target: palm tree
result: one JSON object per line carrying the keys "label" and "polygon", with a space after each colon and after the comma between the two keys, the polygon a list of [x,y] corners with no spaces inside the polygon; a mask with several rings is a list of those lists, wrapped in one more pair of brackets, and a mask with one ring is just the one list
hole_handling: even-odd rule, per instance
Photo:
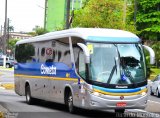
{"label": "palm tree", "polygon": [[13,26],[9,26],[7,29],[7,31],[11,32],[14,31],[14,27]]}

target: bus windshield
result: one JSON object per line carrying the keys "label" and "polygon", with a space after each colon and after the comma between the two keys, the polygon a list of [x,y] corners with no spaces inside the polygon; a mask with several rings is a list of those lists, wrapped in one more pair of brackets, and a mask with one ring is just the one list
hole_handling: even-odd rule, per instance
{"label": "bus windshield", "polygon": [[145,59],[144,59],[142,46],[139,44],[116,44],[88,43],[88,46],[90,51],[91,57],[91,61],[89,66],[90,68],[90,77],[91,81],[95,81],[100,83],[109,84],[118,84],[123,85],[130,84],[134,84],[138,83],[143,82],[146,80],[146,74]]}

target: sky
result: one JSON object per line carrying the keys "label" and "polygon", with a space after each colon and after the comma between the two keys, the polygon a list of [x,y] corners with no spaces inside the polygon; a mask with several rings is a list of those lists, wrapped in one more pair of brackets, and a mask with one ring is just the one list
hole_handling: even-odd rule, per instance
{"label": "sky", "polygon": [[[10,20],[10,25],[14,27],[14,31],[17,32],[31,32],[33,28],[37,25],[43,27],[44,25],[44,6],[45,0],[7,0],[8,2],[8,11],[7,15]],[[4,25],[5,11],[5,0],[0,0],[0,26],[3,25]]]}

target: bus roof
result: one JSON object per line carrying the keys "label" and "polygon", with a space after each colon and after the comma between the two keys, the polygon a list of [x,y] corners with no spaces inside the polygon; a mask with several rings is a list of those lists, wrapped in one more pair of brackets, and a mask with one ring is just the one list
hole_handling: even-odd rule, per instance
{"label": "bus roof", "polygon": [[31,38],[18,41],[16,44],[20,44],[33,42],[42,41],[53,39],[55,39],[67,37],[71,36],[72,37],[78,37],[83,39],[87,41],[102,42],[111,42],[130,43],[136,43],[141,41],[136,35],[130,32],[121,30],[114,29],[96,28],[72,28],[74,29],[69,29],[60,31],[56,31],[44,34],[44,35],[37,36],[35,37],[31,37]]}

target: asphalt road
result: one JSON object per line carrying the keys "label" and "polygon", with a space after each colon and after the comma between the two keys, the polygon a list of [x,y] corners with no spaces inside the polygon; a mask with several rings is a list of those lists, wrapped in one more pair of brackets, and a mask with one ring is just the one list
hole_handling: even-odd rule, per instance
{"label": "asphalt road", "polygon": [[53,103],[44,101],[39,101],[34,105],[30,105],[26,104],[25,99],[25,97],[16,95],[13,90],[4,90],[0,89],[0,103],[3,107],[7,109],[9,115],[16,116],[13,118],[98,118],[96,117],[100,118],[113,117],[116,115],[114,113],[104,112],[96,111],[82,110],[80,108],[77,114],[71,114],[67,111],[65,106],[60,104]]}
{"label": "asphalt road", "polygon": [[7,84],[7,82],[12,83],[14,82],[14,71],[10,69],[6,69],[0,68],[0,82],[4,82],[2,83],[6,82]]}

